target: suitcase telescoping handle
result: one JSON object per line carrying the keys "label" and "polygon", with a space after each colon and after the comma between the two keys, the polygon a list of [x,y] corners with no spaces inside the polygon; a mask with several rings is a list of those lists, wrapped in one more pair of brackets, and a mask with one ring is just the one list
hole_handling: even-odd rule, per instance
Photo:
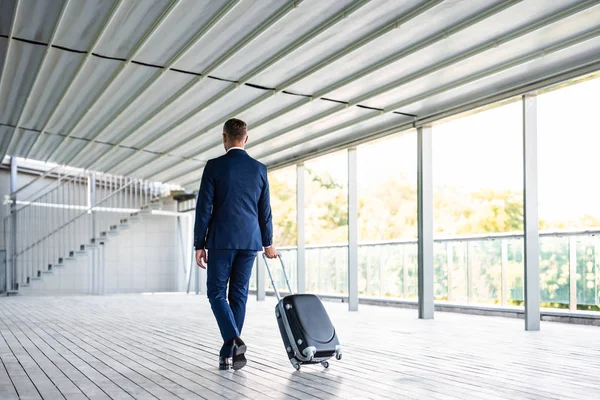
{"label": "suitcase telescoping handle", "polygon": [[[277,286],[274,281],[269,265],[268,260],[265,253],[263,253],[262,256],[266,266],[267,271],[269,276],[276,295],[278,301],[280,301],[281,297],[277,288]],[[280,261],[282,268],[284,277],[290,294],[293,294],[290,283],[287,276],[282,256],[280,252],[277,252],[278,257],[277,257]]]}

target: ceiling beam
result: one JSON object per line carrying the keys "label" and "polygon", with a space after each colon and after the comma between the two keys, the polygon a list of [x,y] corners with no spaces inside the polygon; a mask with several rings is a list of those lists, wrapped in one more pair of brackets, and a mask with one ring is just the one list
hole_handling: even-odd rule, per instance
{"label": "ceiling beam", "polygon": [[[95,98],[85,111],[77,119],[72,129],[70,129],[62,139],[59,144],[49,156],[52,157],[59,152],[68,137],[71,137],[73,133],[77,128],[81,122],[90,112],[98,102],[107,90],[121,74],[132,61],[144,48],[148,42],[156,33],[161,27],[165,20],[169,17],[181,0],[171,0],[163,10],[158,18],[148,31],[144,35],[141,40],[137,43],[130,53],[126,60],[122,62],[120,67],[115,71]],[[67,163],[71,162],[79,152],[76,152],[75,156],[67,158],[66,164]],[[94,140],[100,132],[99,132],[88,139]]]}
{"label": "ceiling beam", "polygon": [[[392,22],[387,24],[353,43],[306,70],[283,83],[277,88],[266,93],[250,103],[238,109],[207,127],[184,138],[163,152],[167,154],[175,149],[184,145],[189,141],[219,126],[229,119],[245,111],[266,100],[274,95],[283,91],[293,84],[316,72],[338,60],[344,56],[366,45],[388,33],[436,6],[440,4],[443,0],[431,0],[405,13],[399,18]],[[286,49],[279,53],[284,53],[283,55],[274,57],[246,76],[241,79],[248,80],[269,67],[279,60],[299,47],[294,44],[290,49]],[[303,44],[327,29],[329,25],[323,29],[317,28],[314,36],[312,31],[299,40]],[[205,108],[235,88],[234,86],[221,96],[218,95],[204,104]],[[339,17],[333,17],[334,24],[340,21]],[[162,135],[167,134],[172,127],[168,130],[164,130]],[[128,171],[128,173],[133,173],[140,168]],[[196,114],[189,114],[188,118],[192,118]],[[177,161],[167,168],[174,166]],[[349,13],[343,12],[342,16]]]}
{"label": "ceiling beam", "polygon": [[[210,73],[230,59],[240,50],[260,35],[290,12],[294,10],[303,0],[296,0],[289,2],[270,17],[264,22],[247,35],[234,46],[216,60],[199,75],[155,109],[145,118],[134,127],[119,137],[112,149],[87,163],[85,168],[88,168],[95,164],[101,159],[105,157],[128,138],[148,123],[159,113],[178,99],[183,96],[209,76]],[[137,151],[111,164],[118,165],[127,159],[139,153],[140,150]],[[152,143],[154,139],[144,141],[142,145],[137,147],[143,148]]]}
{"label": "ceiling beam", "polygon": [[[21,110],[14,130],[11,139],[11,144],[17,132],[22,123],[22,119],[29,104],[30,99],[34,89],[38,81],[40,74],[44,67],[47,60],[47,57],[53,45],[56,34],[58,31],[66,10],[69,4],[70,0],[64,0],[61,10],[47,45],[46,46],[45,52],[41,62],[38,67],[32,84],[30,88],[25,101]],[[21,135],[17,142],[17,147],[18,149],[24,135]],[[33,143],[26,153],[28,156],[30,150],[33,146]]]}
{"label": "ceiling beam", "polygon": [[[203,38],[222,20],[238,5],[241,0],[231,0],[214,15],[209,22],[200,28],[192,38],[188,40],[184,46],[158,71],[121,107],[117,113],[92,135],[93,140],[101,135],[104,131],[112,122],[118,118],[138,99],[150,88],[159,82],[162,77],[178,62]],[[119,137],[116,143],[106,152],[99,154],[84,166],[88,168],[99,160],[112,152],[136,130],[140,126],[139,124],[127,133]],[[202,80],[205,76],[198,76],[189,82],[172,97],[185,93],[189,89]],[[69,163],[75,159],[78,155],[88,150],[91,145],[96,142],[92,140],[88,144],[72,154],[66,162]],[[157,113],[154,109],[144,121],[148,121]]]}
{"label": "ceiling beam", "polygon": [[[8,36],[6,49],[2,66],[2,72],[0,75],[0,94],[2,89],[2,84],[4,83],[7,72],[7,68],[9,59],[9,55],[13,38],[16,22],[18,16],[18,12],[20,4],[19,0],[16,0],[15,7],[14,7],[9,36]],[[0,149],[0,162],[3,160],[9,148],[12,137],[18,126],[17,126],[11,135],[11,140],[9,140],[5,148]]]}
{"label": "ceiling beam", "polygon": [[[64,100],[67,94],[71,91],[74,86],[73,84],[76,80],[94,51],[97,45],[105,33],[106,29],[114,18],[123,3],[123,0],[116,0],[98,32],[84,58],[79,64],[73,78],[62,92],[56,105],[44,123],[42,129],[37,134],[33,144],[25,156],[28,157],[30,151],[35,148],[43,134],[45,133],[49,123]],[[49,151],[45,161],[48,161],[51,153]]]}

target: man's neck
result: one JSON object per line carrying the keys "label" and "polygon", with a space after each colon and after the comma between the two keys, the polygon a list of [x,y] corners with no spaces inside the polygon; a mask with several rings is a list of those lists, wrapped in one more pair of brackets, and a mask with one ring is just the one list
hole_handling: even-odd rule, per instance
{"label": "man's neck", "polygon": [[230,147],[225,151],[228,152],[231,150],[237,149],[239,150],[243,150],[245,151],[244,147],[242,146],[244,145],[235,145]]}

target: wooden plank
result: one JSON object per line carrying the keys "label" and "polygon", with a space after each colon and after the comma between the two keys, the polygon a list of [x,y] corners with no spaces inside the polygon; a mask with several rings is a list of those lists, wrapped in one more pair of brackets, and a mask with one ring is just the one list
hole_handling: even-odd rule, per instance
{"label": "wooden plank", "polygon": [[218,371],[217,364],[220,336],[207,300],[204,296],[172,295],[158,296],[122,295],[113,296],[23,297],[8,298],[0,303],[0,398],[16,398],[24,392],[26,398],[89,398],[262,399],[453,399],[476,398],[570,399],[595,398],[600,391],[596,377],[600,364],[600,346],[597,342],[598,327],[543,322],[542,332],[523,332],[520,320],[441,313],[432,321],[418,320],[414,311],[365,305],[358,313],[348,313],[344,304],[325,303],[344,346],[344,360],[332,360],[327,371],[320,366],[305,366],[298,373],[289,365],[275,321],[272,297],[263,302],[250,301],[244,335],[249,346],[247,367],[241,371]]}

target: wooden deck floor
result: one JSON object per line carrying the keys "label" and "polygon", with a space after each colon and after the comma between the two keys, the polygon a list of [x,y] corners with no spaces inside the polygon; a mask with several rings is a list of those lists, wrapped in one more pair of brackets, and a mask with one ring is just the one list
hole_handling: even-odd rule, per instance
{"label": "wooden deck floor", "polygon": [[522,320],[438,313],[434,321],[418,321],[415,311],[363,305],[358,313],[349,313],[344,304],[326,303],[344,346],[344,358],[340,361],[333,360],[328,370],[318,366],[305,366],[297,373],[286,358],[273,313],[274,298],[261,303],[250,301],[244,336],[249,346],[249,365],[241,371],[217,371],[216,356],[220,344],[218,332],[205,296],[167,295],[126,295],[99,297],[22,297],[0,298],[0,399],[233,399],[399,399],[408,398],[431,399],[570,399],[600,399],[600,328],[543,322],[541,332],[524,332]]}

